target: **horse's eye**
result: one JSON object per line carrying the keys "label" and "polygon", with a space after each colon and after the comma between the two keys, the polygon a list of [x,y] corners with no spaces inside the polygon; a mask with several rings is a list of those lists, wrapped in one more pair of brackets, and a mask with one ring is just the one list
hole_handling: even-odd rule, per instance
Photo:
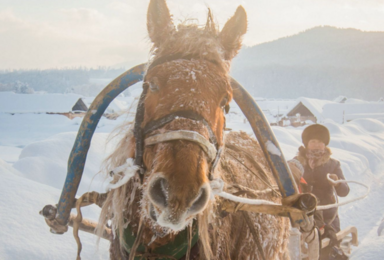
{"label": "horse's eye", "polygon": [[157,77],[152,78],[149,82],[148,81],[149,88],[151,92],[158,92],[159,90],[159,81]]}
{"label": "horse's eye", "polygon": [[224,97],[220,104],[220,107],[223,108],[227,105],[228,99],[226,96],[225,99]]}
{"label": "horse's eye", "polygon": [[159,90],[159,89],[158,85],[155,84],[151,82],[149,85],[150,91],[153,92],[158,92]]}
{"label": "horse's eye", "polygon": [[228,114],[229,113],[230,107],[229,105],[226,105],[224,111],[225,109],[225,113]]}

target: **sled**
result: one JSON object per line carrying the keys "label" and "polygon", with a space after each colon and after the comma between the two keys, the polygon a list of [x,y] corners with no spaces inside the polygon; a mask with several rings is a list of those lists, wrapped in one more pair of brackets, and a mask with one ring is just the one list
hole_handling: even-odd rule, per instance
{"label": "sled", "polygon": [[[319,253],[319,245],[323,249],[329,245],[330,240],[329,238],[325,238],[320,241],[311,241],[315,244],[312,247],[303,241],[302,237],[302,233],[296,228],[292,228],[291,231],[289,244],[290,260],[313,260],[318,259]],[[342,241],[340,247],[345,254],[349,256],[351,253],[351,247],[352,245],[356,247],[358,246],[358,235],[356,227],[352,226],[347,227],[336,234],[338,241]]]}

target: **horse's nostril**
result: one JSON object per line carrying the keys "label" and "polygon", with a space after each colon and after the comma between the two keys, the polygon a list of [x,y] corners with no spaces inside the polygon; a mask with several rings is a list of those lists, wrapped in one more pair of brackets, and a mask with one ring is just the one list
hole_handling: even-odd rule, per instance
{"label": "horse's nostril", "polygon": [[200,212],[204,209],[207,204],[209,197],[210,193],[208,188],[204,186],[203,186],[200,191],[199,195],[196,198],[189,210],[190,213],[193,214]]}
{"label": "horse's nostril", "polygon": [[157,221],[157,216],[153,205],[151,202],[150,207],[150,217],[153,219],[151,220]]}
{"label": "horse's nostril", "polygon": [[168,196],[168,183],[166,179],[162,178],[159,178],[152,182],[149,190],[149,194],[152,201],[158,206],[163,208],[167,206]]}

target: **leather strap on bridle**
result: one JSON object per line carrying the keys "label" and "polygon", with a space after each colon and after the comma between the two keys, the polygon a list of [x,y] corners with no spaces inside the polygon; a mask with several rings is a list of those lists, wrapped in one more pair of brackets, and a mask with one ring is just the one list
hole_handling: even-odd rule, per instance
{"label": "leather strap on bridle", "polygon": [[215,160],[217,152],[216,147],[208,141],[205,137],[198,133],[194,131],[184,130],[177,130],[155,135],[153,135],[145,139],[145,146],[148,146],[164,142],[179,140],[186,140],[188,141],[197,143],[204,151],[212,163]]}
{"label": "leather strap on bridle", "polygon": [[[178,111],[161,118],[150,122],[142,129],[137,130],[140,131],[137,135],[135,133],[136,143],[136,153],[135,164],[141,167],[140,174],[141,180],[143,180],[145,171],[142,160],[145,145],[153,145],[157,143],[176,140],[186,140],[194,142],[200,145],[207,155],[212,164],[208,176],[209,180],[213,179],[212,175],[220,159],[222,153],[223,147],[219,147],[217,141],[216,137],[207,121],[200,115],[192,111]],[[154,131],[178,118],[184,118],[201,122],[205,125],[210,135],[209,142],[202,135],[197,132],[185,130],[181,130],[169,131],[169,132],[148,137],[144,142],[145,135]],[[141,137],[143,141],[139,142],[136,138]],[[140,160],[140,165],[139,162],[138,157]],[[138,150],[138,145],[140,146]]]}
{"label": "leather strap on bridle", "polygon": [[218,143],[216,137],[211,128],[208,122],[200,115],[194,112],[194,111],[187,110],[185,111],[177,111],[167,115],[161,118],[147,123],[143,130],[143,134],[145,135],[155,130],[156,130],[172,121],[177,118],[184,118],[193,120],[201,122],[206,126],[209,133],[209,139],[212,144],[217,148]]}
{"label": "leather strap on bridle", "polygon": [[142,184],[145,171],[143,164],[144,142],[144,135],[143,131],[141,127],[142,122],[143,122],[145,110],[144,103],[146,95],[148,90],[148,86],[145,86],[145,84],[143,84],[143,91],[140,97],[139,101],[135,118],[134,133],[135,140],[136,142],[135,161],[135,165],[139,166],[139,174],[141,181]]}

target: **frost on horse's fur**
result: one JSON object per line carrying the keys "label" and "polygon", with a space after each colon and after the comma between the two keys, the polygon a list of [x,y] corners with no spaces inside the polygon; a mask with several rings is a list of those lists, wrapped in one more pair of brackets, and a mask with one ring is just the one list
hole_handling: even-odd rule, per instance
{"label": "frost on horse's fur", "polygon": [[[154,82],[157,88],[149,89],[144,102],[145,109],[143,126],[147,123],[163,117],[173,112],[189,110],[203,117],[209,124],[220,146],[227,145],[221,160],[213,176],[231,184],[237,184],[254,189],[265,189],[276,184],[267,166],[267,162],[257,142],[244,133],[229,133],[224,137],[224,130],[225,121],[223,107],[231,101],[232,95],[229,73],[230,63],[241,47],[241,39],[247,28],[246,12],[240,6],[221,31],[218,30],[209,11],[206,25],[202,27],[191,24],[182,24],[175,28],[164,0],[151,0],[148,10],[147,24],[149,36],[153,43],[152,61],[168,55],[180,54],[191,58],[178,58],[161,63],[148,70],[145,78],[149,86]],[[110,220],[115,235],[111,240],[111,259],[122,259],[127,257],[126,246],[123,236],[125,228],[129,225],[133,233],[137,235],[140,225],[142,225],[141,243],[151,250],[173,241],[179,229],[187,228],[196,219],[199,235],[199,259],[261,259],[261,255],[256,246],[254,238],[242,212],[228,214],[221,209],[223,198],[210,199],[210,193],[208,176],[211,162],[201,149],[198,144],[183,140],[178,140],[145,146],[143,161],[147,171],[142,186],[138,177],[134,177],[125,184],[110,191],[102,209],[99,225],[103,226]],[[285,259],[289,225],[288,219],[263,214],[247,213],[259,236],[266,259]],[[129,129],[107,161],[107,172],[125,163],[127,159],[135,157],[135,139]],[[186,130],[196,132],[209,139],[208,128],[201,122],[181,117],[148,134],[152,135],[177,130]],[[281,197],[271,193],[262,193],[258,198],[277,203],[281,203]],[[264,171],[259,173],[255,165],[256,161]]]}

